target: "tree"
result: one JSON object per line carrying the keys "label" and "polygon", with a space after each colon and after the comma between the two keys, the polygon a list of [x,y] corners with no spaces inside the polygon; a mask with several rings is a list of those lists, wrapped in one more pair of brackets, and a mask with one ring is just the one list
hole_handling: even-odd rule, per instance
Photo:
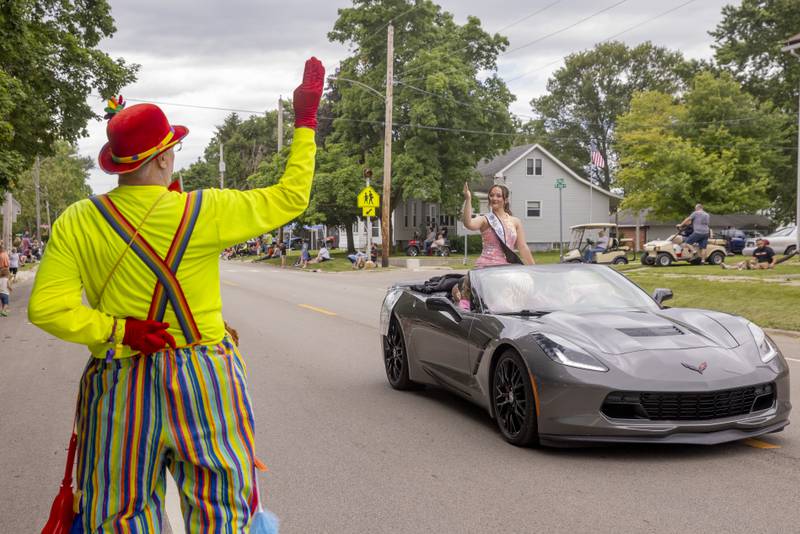
{"label": "tree", "polygon": [[[722,11],[723,18],[711,34],[715,40],[715,58],[720,65],[730,71],[743,85],[746,90],[761,102],[774,104],[778,108],[796,118],[798,113],[798,100],[800,88],[800,59],[781,51],[788,38],[800,32],[800,6],[796,0],[743,0],[739,5],[726,5]],[[778,220],[791,221],[795,219],[797,152],[791,165],[775,169],[771,193],[775,199],[775,215]],[[796,146],[798,132],[795,120],[792,128],[787,130],[784,138],[777,142],[782,146]]]}
{"label": "tree", "polygon": [[[41,220],[44,225],[47,221],[47,211],[49,207],[50,220],[54,221],[68,206],[77,201],[88,197],[92,192],[88,184],[89,172],[94,166],[92,158],[79,156],[75,145],[62,141],[56,141],[54,155],[41,159],[39,172],[40,180],[40,192]],[[14,226],[14,232],[29,231],[33,236],[36,226],[36,193],[34,185],[33,170],[29,169],[20,175],[11,194],[21,203],[22,210]]]}
{"label": "tree", "polygon": [[277,111],[270,111],[262,115],[254,115],[243,121],[236,113],[229,114],[217,128],[216,134],[204,149],[204,156],[181,173],[185,190],[213,187],[219,187],[219,151],[220,141],[224,146],[223,151],[226,165],[225,188],[247,189],[251,186],[247,178],[257,171],[262,161],[270,160],[277,150]]}
{"label": "tree", "polygon": [[618,128],[620,163],[617,185],[625,190],[624,207],[636,210],[650,208],[654,216],[666,219],[677,219],[687,214],[698,201],[710,211],[719,213],[752,212],[770,207],[774,170],[789,165],[787,153],[774,143],[784,135],[790,118],[768,105],[760,105],[727,73],[717,76],[705,71],[696,76],[691,89],[680,102],[671,95],[652,91],[634,94],[630,111],[619,118]]}
{"label": "tree", "polygon": [[128,65],[121,59],[113,59],[97,48],[101,39],[111,37],[116,30],[108,3],[104,0],[69,2],[54,0],[7,0],[0,3],[0,191],[5,190],[23,170],[31,165],[36,154],[44,156],[53,153],[57,138],[72,142],[86,133],[85,127],[88,120],[96,116],[86,101],[91,92],[95,91],[106,97],[116,94],[121,87],[134,80],[137,66]]}
{"label": "tree", "polygon": [[628,111],[632,95],[638,91],[657,91],[669,94],[677,94],[686,87],[687,82],[699,67],[698,63],[684,60],[682,53],[670,51],[647,42],[631,48],[620,42],[609,42],[596,45],[593,49],[572,54],[566,57],[564,66],[557,70],[547,82],[547,94],[530,102],[536,118],[527,129],[531,136],[544,141],[544,145],[572,169],[587,169],[590,142],[594,139],[607,164],[599,177],[599,184],[608,190],[613,184],[613,173],[616,166],[616,118]]}
{"label": "tree", "polygon": [[744,0],[738,5],[728,5],[722,8],[722,19],[714,30],[708,33],[715,39],[715,60],[723,67],[732,72],[748,92],[762,102],[770,101],[779,109],[796,115],[798,110],[798,94],[800,83],[800,60],[781,51],[789,37],[800,33],[800,6],[796,0]]}
{"label": "tree", "polygon": [[[515,99],[496,74],[496,57],[509,43],[503,36],[486,34],[477,18],[470,17],[464,25],[457,25],[451,15],[429,0],[354,0],[352,8],[341,9],[328,39],[356,47],[352,54],[342,61],[338,74],[338,97],[333,106],[334,115],[333,132],[328,138],[347,148],[347,157],[355,157],[373,167],[375,188],[381,188],[382,179],[384,100],[362,86],[342,79],[354,80],[382,92],[385,85],[386,59],[385,27],[393,19],[396,83],[394,90],[393,166],[391,206],[410,198],[441,203],[445,212],[455,213],[460,205],[462,183],[475,177],[474,165],[483,157],[490,158],[509,146],[513,125],[507,106]],[[490,74],[484,79],[479,79],[478,72]],[[486,133],[468,133],[463,130]]]}

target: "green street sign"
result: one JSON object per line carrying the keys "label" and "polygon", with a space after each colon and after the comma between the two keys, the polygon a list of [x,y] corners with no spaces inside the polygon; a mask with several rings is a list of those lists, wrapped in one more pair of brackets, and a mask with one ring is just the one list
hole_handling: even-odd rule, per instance
{"label": "green street sign", "polygon": [[565,179],[557,179],[554,186],[557,189],[562,189],[566,188],[566,184],[564,180]]}

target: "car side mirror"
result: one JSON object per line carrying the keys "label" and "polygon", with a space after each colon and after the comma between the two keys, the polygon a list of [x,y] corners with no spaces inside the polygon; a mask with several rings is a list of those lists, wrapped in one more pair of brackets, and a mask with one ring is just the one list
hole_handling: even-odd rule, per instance
{"label": "car side mirror", "polygon": [[671,289],[667,288],[656,288],[653,292],[652,297],[660,306],[665,301],[673,298],[673,293]]}
{"label": "car side mirror", "polygon": [[449,299],[438,297],[431,297],[426,300],[426,309],[430,311],[441,311],[449,314],[456,322],[460,322],[463,318],[459,311],[455,307]]}

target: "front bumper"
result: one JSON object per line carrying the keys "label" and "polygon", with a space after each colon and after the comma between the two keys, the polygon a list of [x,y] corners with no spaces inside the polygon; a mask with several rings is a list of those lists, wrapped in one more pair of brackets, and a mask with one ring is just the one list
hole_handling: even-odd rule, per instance
{"label": "front bumper", "polygon": [[[590,443],[626,442],[631,443],[718,444],[779,431],[789,424],[791,405],[789,397],[790,388],[788,367],[782,357],[778,357],[769,365],[761,366],[747,376],[730,379],[721,377],[717,380],[705,378],[685,383],[630,380],[618,380],[606,373],[558,368],[555,376],[546,372],[536,376],[540,412],[538,420],[540,439],[544,445],[569,446]],[[775,399],[771,407],[759,411],[722,418],[702,420],[667,420],[610,418],[601,410],[608,393],[616,391],[692,391],[696,392],[724,390],[766,383],[775,383]]]}

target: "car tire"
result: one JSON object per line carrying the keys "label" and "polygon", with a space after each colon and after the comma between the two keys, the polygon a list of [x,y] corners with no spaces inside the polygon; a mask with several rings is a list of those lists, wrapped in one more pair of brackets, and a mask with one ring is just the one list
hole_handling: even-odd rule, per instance
{"label": "car tire", "polygon": [[660,267],[669,267],[672,263],[672,258],[669,253],[661,252],[656,256],[655,260],[655,264]]}
{"label": "car tire", "polygon": [[643,253],[641,256],[641,264],[647,266],[653,266],[655,262],[655,259],[647,253]]}
{"label": "car tire", "polygon": [[407,256],[414,257],[418,256],[419,254],[419,248],[415,246],[409,246],[406,251]]}
{"label": "car tire", "polygon": [[391,387],[397,390],[406,390],[415,389],[419,386],[409,378],[409,367],[406,348],[404,338],[397,319],[393,317],[390,323],[388,333],[383,339],[384,360],[387,379]]}
{"label": "car tire", "polygon": [[700,265],[703,263],[701,258],[695,258],[691,260],[689,260],[689,263],[692,265]]}
{"label": "car tire", "polygon": [[440,255],[443,257],[447,257],[450,256],[450,251],[449,247],[445,246],[443,247],[442,247],[440,251]]}
{"label": "car tire", "polygon": [[722,264],[725,259],[725,255],[721,252],[717,251],[708,256],[707,263],[718,266]]}
{"label": "car tire", "polygon": [[493,414],[498,427],[505,440],[516,446],[526,447],[538,444],[538,421],[536,411],[536,402],[531,381],[532,379],[522,359],[516,351],[509,349],[502,353],[497,361],[492,374],[492,384],[491,388]]}
{"label": "car tire", "polygon": [[626,257],[622,256],[620,256],[613,259],[612,264],[619,265],[627,264],[629,263]]}
{"label": "car tire", "polygon": [[792,245],[792,246],[787,247],[784,252],[785,257],[786,256],[790,256],[794,254],[796,249],[796,246]]}

